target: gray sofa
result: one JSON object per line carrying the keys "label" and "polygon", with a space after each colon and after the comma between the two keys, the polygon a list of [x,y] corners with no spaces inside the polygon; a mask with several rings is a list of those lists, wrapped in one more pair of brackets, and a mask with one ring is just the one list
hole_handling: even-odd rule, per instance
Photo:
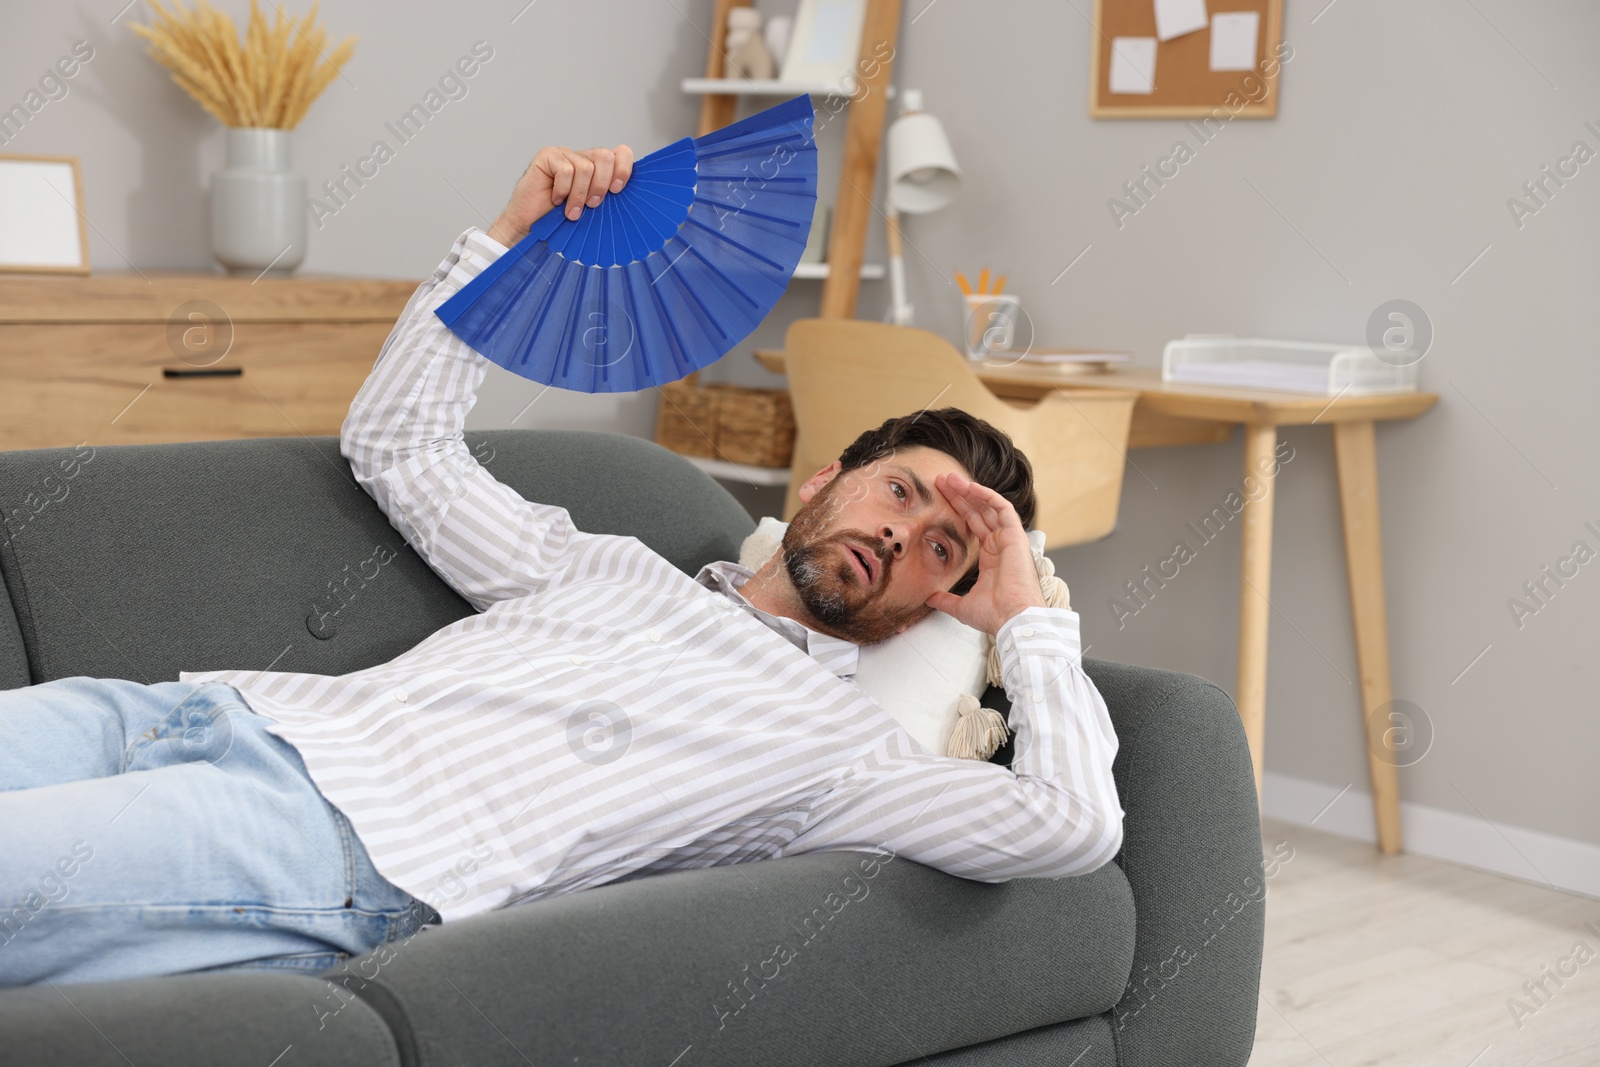
{"label": "gray sofa", "polygon": [[[1251,766],[1237,711],[1224,692],[1198,677],[1091,659],[1084,664],[1107,701],[1121,742],[1114,773],[1126,813],[1124,847],[1114,862],[1085,877],[978,884],[900,859],[881,866],[866,895],[837,911],[821,906],[863,856],[840,851],[646,877],[506,909],[427,931],[317,977],[277,972],[230,972],[0,990],[0,1063],[11,1065],[524,1065],[898,1064],[1222,1067],[1246,1063],[1252,1048],[1263,936],[1263,860]],[[162,681],[186,670],[277,668],[336,675],[388,660],[472,610],[415,555],[353,478],[333,437],[0,452],[0,577],[0,690],[76,675]],[[690,575],[712,558],[733,558],[755,523],[725,490],[680,457],[646,440],[601,432],[505,430],[466,434],[479,461],[526,497],[564,505],[582,529],[636,535]],[[805,945],[774,979],[755,974],[779,938]],[[381,545],[399,555],[369,581],[356,566]],[[991,687],[985,703],[1007,711],[1005,692]]]}

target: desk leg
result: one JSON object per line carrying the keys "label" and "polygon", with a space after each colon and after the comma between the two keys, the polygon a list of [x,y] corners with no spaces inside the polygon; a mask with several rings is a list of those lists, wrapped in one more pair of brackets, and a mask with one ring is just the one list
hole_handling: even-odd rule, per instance
{"label": "desk leg", "polygon": [[1247,483],[1264,482],[1266,487],[1257,501],[1246,498],[1242,513],[1242,545],[1239,623],[1237,704],[1251,754],[1259,806],[1262,794],[1264,747],[1264,725],[1272,529],[1276,477],[1262,475],[1273,470],[1277,428],[1272,425],[1248,424],[1244,426],[1244,467]]}
{"label": "desk leg", "polygon": [[1374,714],[1392,699],[1381,544],[1374,425],[1372,421],[1339,422],[1333,426],[1348,573],[1372,789],[1380,852],[1393,855],[1402,852],[1398,775],[1388,725],[1374,718]]}

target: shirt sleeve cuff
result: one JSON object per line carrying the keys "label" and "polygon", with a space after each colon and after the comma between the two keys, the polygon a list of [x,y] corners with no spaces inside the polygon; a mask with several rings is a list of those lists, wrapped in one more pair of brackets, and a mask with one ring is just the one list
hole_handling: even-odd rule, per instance
{"label": "shirt sleeve cuff", "polygon": [[452,250],[452,257],[446,261],[448,265],[446,273],[457,291],[509,250],[479,228],[474,226],[469,228],[458,237]]}
{"label": "shirt sleeve cuff", "polygon": [[464,235],[468,239],[468,244],[474,253],[485,258],[488,262],[492,262],[510,249],[490,236],[484,231],[475,226],[469,228]]}
{"label": "shirt sleeve cuff", "polygon": [[1080,660],[1079,614],[1068,608],[1031,606],[1018,613],[1001,626],[995,638],[999,653],[1002,675],[1008,689],[1026,680],[1025,672],[1021,671],[1021,657],[1028,655],[1065,658],[1074,661]]}

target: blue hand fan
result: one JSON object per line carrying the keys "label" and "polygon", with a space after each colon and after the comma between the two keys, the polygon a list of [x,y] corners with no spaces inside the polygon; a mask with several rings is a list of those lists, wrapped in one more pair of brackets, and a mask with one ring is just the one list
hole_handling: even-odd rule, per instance
{"label": "blue hand fan", "polygon": [[817,172],[811,99],[804,94],[700,138],[685,138],[637,160],[627,185],[573,222],[559,205],[537,220],[527,235],[435,311],[444,324],[477,352],[516,374],[546,384],[588,393],[640,390],[676,380],[718,359],[750,334],[782,296],[807,241],[816,200]]}

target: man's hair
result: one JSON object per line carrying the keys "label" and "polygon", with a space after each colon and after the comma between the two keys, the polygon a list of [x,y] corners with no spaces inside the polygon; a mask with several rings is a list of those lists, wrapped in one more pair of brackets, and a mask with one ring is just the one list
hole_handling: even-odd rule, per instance
{"label": "man's hair", "polygon": [[[1031,529],[1037,509],[1030,461],[1014,444],[1008,434],[984,420],[953,406],[889,419],[877,428],[863,433],[840,455],[841,474],[888,458],[897,450],[921,446],[942,451],[957,460],[975,481],[997,492],[1013,505],[1025,529]],[[976,559],[950,591],[963,596],[977,579],[978,565]]]}

